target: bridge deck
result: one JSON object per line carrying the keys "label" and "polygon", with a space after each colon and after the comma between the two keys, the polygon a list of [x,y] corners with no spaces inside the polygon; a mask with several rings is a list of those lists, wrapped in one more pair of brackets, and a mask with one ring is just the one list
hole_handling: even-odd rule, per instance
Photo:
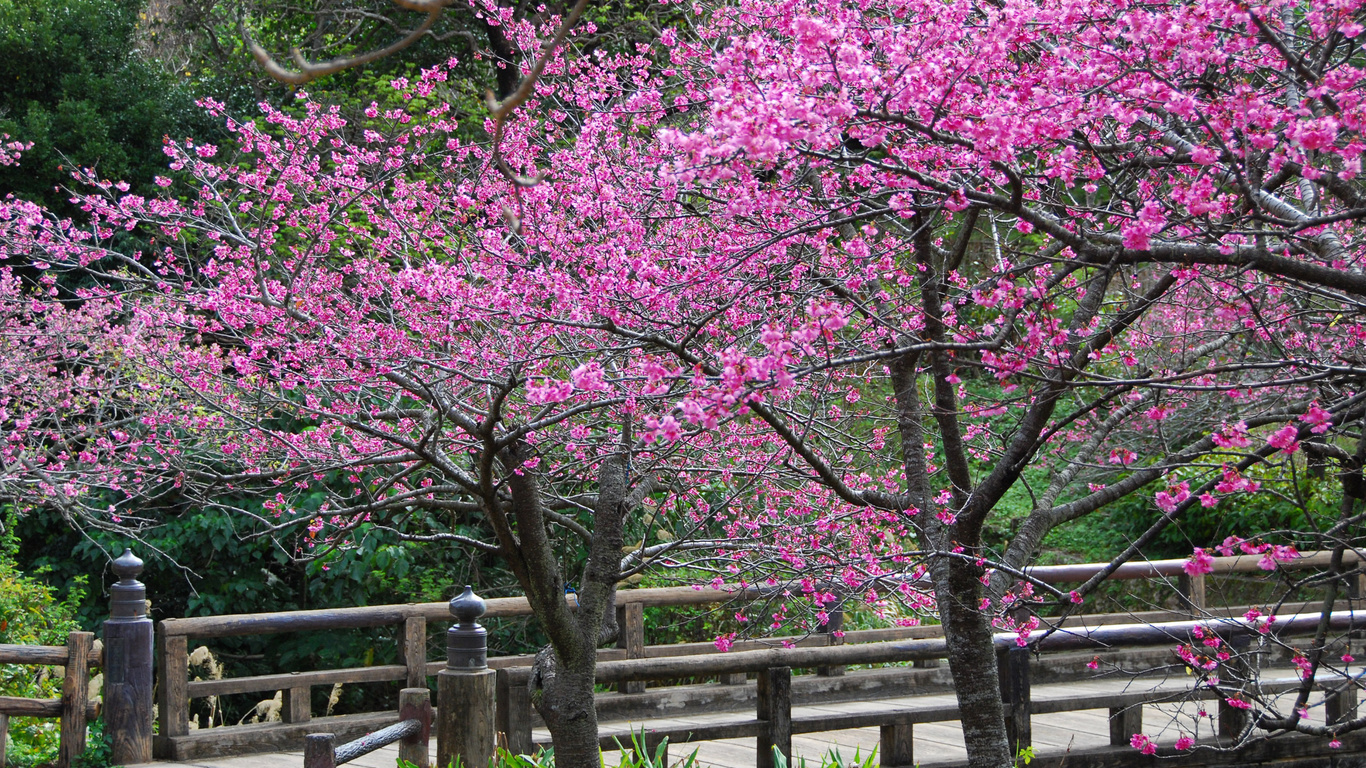
{"label": "bridge deck", "polygon": [[[1101,749],[1109,744],[1109,709],[1091,709],[1032,715],[1033,746],[1037,757]],[[1155,699],[1189,689],[1189,677],[1099,680],[1034,686],[1031,695],[1036,708],[1053,701],[1093,696],[1098,700],[1120,694],[1139,694]],[[798,768],[803,757],[809,766],[819,766],[822,756],[832,749],[840,753],[848,765],[857,752],[865,758],[879,743],[878,727],[793,735],[793,748]],[[956,721],[918,724],[914,726],[914,759],[922,767],[965,760],[966,756],[961,729]],[[675,763],[696,750],[699,764],[708,768],[752,768],[755,764],[755,738],[744,738],[670,745],[670,763]],[[919,710],[935,703],[951,708],[955,703],[952,693],[793,707],[793,719],[812,716],[837,717],[871,709],[886,711],[913,704]],[[1201,703],[1144,705],[1144,733],[1168,744],[1182,732],[1191,733],[1194,717]],[[164,768],[181,765],[191,768],[303,768],[303,749],[296,751],[158,764]],[[717,713],[642,722],[640,726],[656,728],[711,724],[735,717],[735,713]],[[389,747],[362,757],[348,764],[361,768],[395,768],[397,747]],[[1199,737],[1211,736],[1212,721],[1202,720]],[[1322,723],[1322,707],[1313,708],[1309,719]],[[609,752],[604,758],[609,767],[618,761]],[[1217,704],[1209,700],[1202,705],[1214,712]],[[549,735],[540,728],[533,734],[539,739]],[[435,741],[431,747],[434,763]]]}

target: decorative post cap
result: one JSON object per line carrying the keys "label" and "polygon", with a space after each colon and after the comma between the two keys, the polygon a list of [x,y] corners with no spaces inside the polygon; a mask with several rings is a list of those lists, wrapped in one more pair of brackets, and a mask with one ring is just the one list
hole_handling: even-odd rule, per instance
{"label": "decorative post cap", "polygon": [[487,632],[476,620],[484,614],[487,608],[485,601],[474,593],[471,586],[467,585],[463,592],[450,601],[449,610],[458,622],[447,631],[447,668],[451,670],[482,670],[487,668]]}
{"label": "decorative post cap", "polygon": [[463,592],[450,600],[449,607],[450,613],[455,616],[461,625],[474,624],[479,617],[483,616],[486,611],[486,602],[480,597],[474,593],[470,585],[466,585]]}
{"label": "decorative post cap", "polygon": [[112,563],[112,569],[119,579],[111,588],[111,621],[130,620],[145,620],[147,613],[146,588],[137,578],[143,570],[144,562],[132,553],[131,548],[125,548],[125,552]]}
{"label": "decorative post cap", "polygon": [[112,569],[122,582],[135,582],[144,569],[144,561],[132,553],[131,548],[126,547],[122,555],[112,562]]}

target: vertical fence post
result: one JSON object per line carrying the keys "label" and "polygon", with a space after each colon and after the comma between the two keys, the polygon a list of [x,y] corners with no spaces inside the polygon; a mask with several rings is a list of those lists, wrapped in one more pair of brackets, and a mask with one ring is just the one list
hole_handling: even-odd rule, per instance
{"label": "vertical fence post", "polygon": [[305,735],[305,745],[304,764],[305,768],[336,768],[335,747],[335,735],[330,733],[317,733]]}
{"label": "vertical fence post", "polygon": [[998,670],[1002,700],[1009,708],[1006,716],[1007,736],[1012,752],[1017,755],[1032,744],[1030,667],[1030,648],[1013,646],[998,652]]}
{"label": "vertical fence post", "polygon": [[281,721],[288,723],[303,723],[311,720],[311,686],[299,686],[283,689],[282,695]]}
{"label": "vertical fence post", "polygon": [[761,731],[757,741],[756,768],[775,768],[774,753],[775,748],[785,756],[788,765],[792,766],[791,670],[788,666],[762,669],[758,675],[757,719],[761,721]]}
{"label": "vertical fence post", "polygon": [[[119,579],[111,588],[110,618],[104,622],[103,679],[104,721],[112,742],[111,763],[117,766],[145,763],[152,761],[153,691],[153,623],[147,615],[146,587],[137,578],[143,570],[143,561],[126,548],[123,554],[113,562],[112,569]],[[180,672],[182,677],[188,673],[183,665]]]}
{"label": "vertical fence post", "polygon": [[156,636],[157,647],[158,707],[157,705],[159,731],[154,741],[155,756],[161,759],[174,759],[174,743],[171,738],[188,735],[188,638],[184,635],[168,635],[163,622]]}
{"label": "vertical fence post", "polygon": [[424,687],[407,688],[401,689],[399,703],[399,721],[418,719],[422,724],[422,728],[418,733],[405,737],[400,741],[398,759],[420,768],[430,768],[429,743],[433,716],[430,701],[430,690]]}
{"label": "vertical fence post", "polygon": [[916,765],[914,758],[913,737],[913,724],[894,723],[881,726],[879,743],[880,763],[881,768],[904,768]]}
{"label": "vertical fence post", "polygon": [[514,676],[514,669],[519,671],[527,668],[504,668],[496,671],[496,731],[503,734],[506,740],[505,748],[513,754],[520,755],[531,754],[534,747],[532,740],[532,706],[527,679]]}
{"label": "vertical fence post", "polygon": [[1232,655],[1224,664],[1218,702],[1218,733],[1220,737],[1234,739],[1242,735],[1250,723],[1250,715],[1248,710],[1228,704],[1229,696],[1224,689],[1225,684],[1229,687],[1240,686],[1251,680],[1251,665],[1247,657],[1251,644],[1250,638],[1236,636],[1227,641],[1227,646]]}
{"label": "vertical fence post", "polygon": [[1118,746],[1130,745],[1133,735],[1142,733],[1143,725],[1143,704],[1136,704],[1128,707],[1113,707],[1109,709],[1109,724],[1110,744]]}
{"label": "vertical fence post", "polygon": [[[627,602],[617,606],[616,617],[618,625],[618,636],[617,645],[626,651],[626,659],[644,658],[644,629],[643,604],[639,602]],[[644,693],[645,689],[645,681],[625,681],[618,684],[618,692],[628,694]]]}
{"label": "vertical fence post", "polygon": [[0,768],[5,768],[6,764],[7,735],[8,725],[8,715],[0,714]]}
{"label": "vertical fence post", "polygon": [[1327,691],[1324,699],[1325,719],[1326,723],[1331,725],[1354,720],[1357,716],[1357,709],[1358,703],[1357,690],[1352,680],[1345,680],[1337,689]]}
{"label": "vertical fence post", "polygon": [[[844,620],[843,604],[841,600],[836,603],[835,607],[827,612],[827,620],[818,626],[818,632],[828,635],[828,646],[841,646],[844,641],[842,632]],[[845,675],[846,669],[845,665],[831,665],[817,667],[817,676],[832,677]]]}
{"label": "vertical fence post", "polygon": [[1181,573],[1178,578],[1178,589],[1182,605],[1188,614],[1197,618],[1203,615],[1207,606],[1206,595],[1206,583],[1205,574],[1191,574]]}
{"label": "vertical fence post", "polygon": [[457,621],[447,632],[447,667],[438,673],[438,768],[448,768],[458,755],[466,768],[480,768],[487,765],[494,753],[495,673],[487,668],[487,632],[476,620],[486,611],[486,603],[467,586],[464,591],[450,601],[450,611]]}
{"label": "vertical fence post", "polygon": [[403,626],[403,635],[399,645],[400,662],[406,667],[406,688],[426,688],[427,683],[426,660],[426,619],[422,616],[410,616],[405,619]]}
{"label": "vertical fence post", "polygon": [[89,671],[94,635],[88,632],[70,632],[66,645],[68,654],[63,681],[61,701],[59,754],[57,764],[58,768],[70,768],[85,750],[87,735],[87,708],[89,697]]}

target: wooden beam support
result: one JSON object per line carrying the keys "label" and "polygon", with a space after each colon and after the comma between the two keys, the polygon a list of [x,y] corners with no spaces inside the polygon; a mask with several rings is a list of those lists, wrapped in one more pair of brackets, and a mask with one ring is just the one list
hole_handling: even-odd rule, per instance
{"label": "wooden beam support", "polygon": [[335,741],[334,733],[317,733],[305,735],[304,768],[336,768]]}
{"label": "wooden beam support", "polygon": [[422,616],[409,616],[404,620],[402,637],[399,644],[399,663],[406,667],[406,688],[427,688],[426,658],[427,620]]}
{"label": "wooden beam support", "polygon": [[[645,658],[645,629],[643,611],[644,606],[639,602],[626,602],[618,605],[616,609],[616,618],[618,626],[617,647],[625,650],[627,659]],[[625,681],[618,684],[617,689],[622,694],[636,694],[645,692],[646,681]]]}
{"label": "wooden beam support", "polygon": [[89,632],[71,632],[67,638],[68,661],[66,665],[62,688],[62,710],[60,720],[60,742],[57,768],[70,768],[85,751],[87,736],[87,707],[89,700],[89,664],[93,649],[94,635]]}
{"label": "wooden beam support", "polygon": [[761,722],[761,732],[757,739],[756,768],[776,768],[774,750],[783,753],[788,767],[792,765],[791,672],[790,667],[772,667],[760,671],[758,677],[757,719]]}
{"label": "wooden beam support", "polygon": [[1113,707],[1109,709],[1109,723],[1110,745],[1127,746],[1134,734],[1142,733],[1143,723],[1143,704],[1129,706],[1119,707]]}
{"label": "wooden beam support", "polygon": [[1009,707],[1006,715],[1007,737],[1013,754],[1018,754],[1032,745],[1031,717],[1030,664],[1031,648],[1012,646],[998,652],[998,670],[1002,700]]}
{"label": "wooden beam support", "polygon": [[303,723],[311,720],[311,686],[303,686],[283,689],[281,716],[282,721],[288,723]]}
{"label": "wooden beam support", "polygon": [[[844,616],[842,605],[838,605],[827,613],[828,620],[819,626],[818,631],[828,637],[828,646],[838,646],[843,645],[845,640],[843,632]],[[826,665],[817,667],[817,675],[825,677],[842,676],[846,671],[846,665]]]}
{"label": "wooden beam support", "polygon": [[908,768],[916,765],[914,758],[913,731],[913,725],[908,724],[881,725],[879,747],[881,768]]}

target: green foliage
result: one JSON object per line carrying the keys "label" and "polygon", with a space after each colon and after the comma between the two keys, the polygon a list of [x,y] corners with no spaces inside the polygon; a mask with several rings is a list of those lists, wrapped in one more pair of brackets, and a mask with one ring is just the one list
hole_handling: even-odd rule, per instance
{"label": "green foliage", "polygon": [[70,185],[72,166],[94,167],[103,178],[125,180],[145,191],[156,173],[164,173],[168,162],[162,150],[163,136],[210,135],[213,130],[188,89],[162,68],[138,55],[140,0],[68,0],[58,3],[41,0],[0,0],[0,132],[35,144],[18,167],[0,168],[0,192],[12,193],[66,212],[68,195],[53,188]]}
{"label": "green foliage", "polygon": [[[77,583],[64,600],[57,597],[56,591],[37,577],[45,574],[41,569],[31,576],[21,572],[13,559],[18,541],[7,525],[0,537],[0,644],[65,645],[68,633],[80,629],[74,617],[76,606],[84,596],[83,582]],[[7,749],[10,763],[17,766],[36,765],[51,761],[56,755],[59,742],[58,720],[43,718],[13,718],[10,723],[10,737]],[[21,665],[0,665],[0,695],[27,698],[56,698],[61,696],[61,679],[56,668]]]}
{"label": "green foliage", "polygon": [[[107,616],[108,605],[101,595],[86,595],[83,574],[106,574],[110,556],[130,545],[148,563],[141,578],[147,585],[154,618],[293,610],[442,600],[468,582],[487,597],[516,592],[512,578],[495,563],[453,547],[402,542],[393,533],[362,526],[347,546],[331,550],[311,549],[308,534],[248,538],[247,517],[199,509],[157,511],[163,522],[145,533],[143,542],[132,542],[103,531],[74,532],[60,516],[39,509],[9,524],[20,542],[16,556],[24,569],[43,570],[83,627],[94,628]],[[398,652],[394,628],[223,638],[210,644],[230,676],[393,663]],[[398,688],[388,684],[345,686],[335,710],[337,714],[390,707]],[[260,697],[224,697],[219,722],[236,722]],[[316,688],[316,707],[324,707],[328,689]],[[527,652],[539,645],[495,649],[501,653]],[[207,700],[195,700],[195,715],[207,715]],[[505,644],[510,636],[500,631],[495,640]]]}
{"label": "green foliage", "polygon": [[109,768],[112,764],[112,736],[104,731],[104,722],[101,718],[90,722],[85,751],[75,759],[73,768]]}

